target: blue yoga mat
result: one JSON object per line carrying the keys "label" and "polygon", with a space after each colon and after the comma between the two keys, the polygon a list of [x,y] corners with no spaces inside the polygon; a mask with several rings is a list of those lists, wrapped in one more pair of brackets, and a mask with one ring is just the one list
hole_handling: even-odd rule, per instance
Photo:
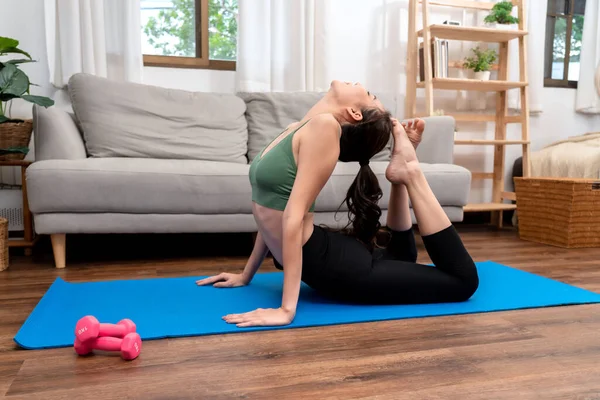
{"label": "blue yoga mat", "polygon": [[380,306],[339,304],[321,297],[303,284],[297,314],[293,323],[285,327],[265,328],[238,328],[223,321],[221,317],[226,314],[246,312],[259,308],[280,307],[283,273],[278,272],[257,274],[250,286],[232,289],[220,289],[196,286],[194,277],[92,282],[88,283],[68,283],[59,278],[50,287],[21,328],[14,339],[21,347],[29,349],[55,348],[73,345],[75,323],[84,315],[93,315],[103,322],[113,322],[130,317],[136,324],[142,339],[194,336],[258,330],[306,327],[423,317],[475,313],[575,304],[600,303],[600,295],[577,287],[491,262],[477,263],[480,276],[480,287],[471,300],[461,303]]}

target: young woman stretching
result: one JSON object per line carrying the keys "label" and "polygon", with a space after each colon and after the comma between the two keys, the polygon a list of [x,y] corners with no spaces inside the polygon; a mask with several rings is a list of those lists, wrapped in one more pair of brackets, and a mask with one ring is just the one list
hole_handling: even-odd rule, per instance
{"label": "young woman stretching", "polygon": [[[198,285],[211,285],[226,288],[248,285],[269,251],[273,254],[274,264],[285,272],[281,308],[259,309],[242,314],[226,315],[223,320],[239,327],[285,325],[291,323],[295,315],[302,281],[325,296],[348,302],[400,304],[467,301],[474,293],[479,283],[476,267],[428,184],[420,167],[415,150],[421,139],[425,124],[422,120],[411,121],[404,125],[392,118],[377,99],[360,85],[333,81],[329,91],[306,115],[302,121],[292,124],[254,159],[250,169],[254,215],[259,230],[253,251],[242,274],[225,273],[198,281]],[[352,228],[350,235],[324,229],[313,224],[314,202],[331,175],[338,161],[359,161],[360,169],[346,196]],[[381,211],[377,204],[382,194],[376,177],[369,166],[369,160],[386,146],[392,133],[394,137],[394,146],[385,177],[392,183],[386,227],[392,235],[386,249],[375,249],[375,237],[380,228]],[[427,251],[435,267],[415,263],[417,255],[409,206],[409,197]]]}

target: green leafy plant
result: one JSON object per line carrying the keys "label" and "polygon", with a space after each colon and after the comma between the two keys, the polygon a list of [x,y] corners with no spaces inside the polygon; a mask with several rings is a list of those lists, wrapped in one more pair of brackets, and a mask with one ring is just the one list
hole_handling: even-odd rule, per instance
{"label": "green leafy plant", "polygon": [[492,9],[489,15],[484,18],[484,22],[488,23],[509,24],[514,24],[519,22],[518,18],[511,15],[513,5],[511,1],[502,1],[495,4]]}
{"label": "green leafy plant", "polygon": [[22,122],[22,120],[11,119],[4,114],[7,109],[8,102],[19,98],[31,103],[46,107],[51,107],[55,102],[47,97],[30,95],[30,87],[33,85],[26,74],[18,68],[18,65],[23,63],[36,62],[28,53],[18,48],[19,42],[15,39],[4,37],[0,37],[0,56],[5,56],[9,54],[21,54],[27,58],[14,59],[0,62],[0,123],[13,122]]}
{"label": "green leafy plant", "polygon": [[491,70],[493,64],[497,59],[498,56],[495,50],[491,49],[487,50],[481,50],[479,46],[475,48],[470,50],[474,53],[474,56],[465,58],[463,66],[466,68],[474,70],[476,72],[487,71]]}

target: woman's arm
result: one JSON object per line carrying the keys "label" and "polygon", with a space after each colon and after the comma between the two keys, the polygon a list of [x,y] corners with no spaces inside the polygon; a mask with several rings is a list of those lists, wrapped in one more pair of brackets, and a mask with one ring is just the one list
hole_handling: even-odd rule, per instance
{"label": "woman's arm", "polygon": [[299,140],[296,178],[283,217],[282,225],[283,233],[283,249],[284,281],[281,307],[276,309],[258,309],[247,313],[226,315],[223,320],[240,327],[286,325],[292,322],[295,316],[299,295],[302,271],[302,239],[304,218],[323,187],[330,177],[336,165],[339,155],[339,125],[333,116],[324,114],[312,119],[303,129],[303,133]]}
{"label": "woman's arm", "polygon": [[258,232],[254,246],[253,250],[247,262],[242,274],[242,278],[246,284],[249,284],[253,278],[255,274],[262,264],[269,250],[264,241],[260,232]]}
{"label": "woman's arm", "polygon": [[321,115],[311,120],[306,126],[308,128],[299,141],[299,147],[296,179],[283,216],[283,251],[284,281],[282,303],[282,308],[285,312],[290,314],[292,319],[295,315],[300,289],[302,269],[302,254],[303,224],[305,216],[320,192],[330,177],[336,165],[339,154],[339,123],[330,115]]}
{"label": "woman's arm", "polygon": [[247,262],[243,272],[241,274],[227,273],[222,273],[218,275],[209,277],[196,281],[198,286],[212,285],[219,288],[230,288],[244,286],[249,284],[264,260],[268,251],[268,249],[259,231],[257,236],[253,250]]}

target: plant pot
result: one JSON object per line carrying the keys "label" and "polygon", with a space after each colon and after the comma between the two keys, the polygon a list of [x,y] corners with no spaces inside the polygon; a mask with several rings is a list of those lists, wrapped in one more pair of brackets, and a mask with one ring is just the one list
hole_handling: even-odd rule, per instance
{"label": "plant pot", "polygon": [[487,23],[486,22],[485,27],[492,29],[501,30],[518,30],[518,24],[509,24],[491,23]]}
{"label": "plant pot", "polygon": [[[26,120],[23,122],[10,122],[0,123],[0,149],[4,149],[20,147],[28,147],[31,137],[33,126],[32,120]],[[14,154],[0,155],[0,160],[6,161],[7,160],[23,160],[27,154],[19,153]]]}
{"label": "plant pot", "polygon": [[479,72],[474,72],[474,79],[477,80],[488,81],[490,77],[490,71],[477,71]]}

